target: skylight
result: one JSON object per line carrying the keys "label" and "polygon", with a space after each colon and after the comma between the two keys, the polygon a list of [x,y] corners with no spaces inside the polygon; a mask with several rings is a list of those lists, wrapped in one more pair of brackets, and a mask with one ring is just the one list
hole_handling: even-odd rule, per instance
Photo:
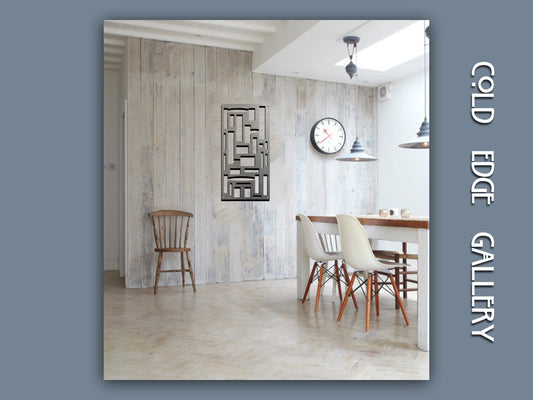
{"label": "skylight", "polygon": [[[371,45],[358,52],[357,68],[384,72],[390,69],[420,56],[424,55],[424,21],[420,20]],[[350,62],[347,57],[334,65],[344,67]]]}

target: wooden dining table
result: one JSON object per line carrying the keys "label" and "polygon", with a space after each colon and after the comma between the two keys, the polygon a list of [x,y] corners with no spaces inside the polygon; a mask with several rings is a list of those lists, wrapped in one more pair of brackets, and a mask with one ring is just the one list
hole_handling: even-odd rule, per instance
{"label": "wooden dining table", "polygon": [[[414,243],[418,244],[418,283],[417,288],[418,314],[418,347],[425,351],[429,351],[429,229],[429,217],[411,217],[407,218],[391,217],[380,217],[376,215],[367,215],[361,216],[355,215],[364,228],[369,239]],[[303,298],[310,271],[310,260],[306,253],[303,231],[297,215],[297,295],[299,299]],[[335,216],[309,216],[318,233],[338,234],[338,228]]]}

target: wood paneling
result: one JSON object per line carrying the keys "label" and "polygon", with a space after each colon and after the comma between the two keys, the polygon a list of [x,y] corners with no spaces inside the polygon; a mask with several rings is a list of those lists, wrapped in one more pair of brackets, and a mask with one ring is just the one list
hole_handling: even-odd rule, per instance
{"label": "wood paneling", "polygon": [[[144,255],[144,251],[138,251],[142,248],[142,229],[143,219],[141,213],[141,199],[136,190],[141,187],[140,180],[140,175],[135,171],[131,171],[131,166],[128,164],[128,192],[126,193],[128,230],[126,237],[128,252],[126,271],[126,287],[141,287],[143,266],[142,259]],[[127,80],[128,84],[128,119],[127,123],[128,129],[128,133],[127,162],[139,165],[138,157],[141,152],[140,141],[136,139],[141,136],[139,119],[140,119],[140,39],[129,39],[127,49],[129,57],[132,57],[128,61],[128,76]]]}
{"label": "wood paneling", "polygon": [[[181,142],[179,133],[180,121],[180,45],[176,43],[166,43],[165,54],[166,71],[165,84],[165,125],[166,147],[165,151],[166,161],[164,170],[166,186],[163,190],[165,194],[164,203],[159,206],[154,206],[154,210],[168,208],[176,208],[181,204],[180,199],[181,178],[180,174],[181,146]],[[180,282],[182,278],[180,274],[164,274],[161,278],[160,285],[176,285]],[[178,264],[178,257],[176,256],[174,262]]]}
{"label": "wood paneling", "polygon": [[206,198],[207,206],[206,224],[207,234],[204,239],[208,242],[206,259],[207,282],[217,282],[217,266],[218,260],[217,253],[218,251],[216,209],[217,203],[211,199],[217,199],[220,195],[220,171],[221,163],[219,158],[211,156],[220,152],[220,136],[215,133],[214,128],[219,121],[220,109],[217,97],[217,49],[212,47],[206,47],[206,94],[205,98],[206,104],[206,151],[205,155],[206,169],[206,195],[210,202]]}
{"label": "wood paneling", "polygon": [[[194,168],[195,174],[194,210],[195,214],[194,223],[194,230],[191,234],[191,239],[194,233],[196,240],[193,265],[207,265],[208,241],[204,239],[208,237],[208,225],[207,227],[208,213],[207,200],[209,197],[207,191],[207,167],[206,158],[212,153],[208,151],[206,131],[206,47],[196,46],[194,48],[194,118]],[[207,268],[197,269],[196,278],[203,282],[207,282]]]}
{"label": "wood paneling", "polygon": [[[129,230],[127,234],[130,263],[128,267],[127,287],[153,287],[155,263],[153,238],[148,212],[160,209],[181,209],[195,214],[191,223],[190,242],[197,283],[286,278],[296,275],[295,254],[296,228],[293,216],[299,213],[323,215],[341,213],[363,214],[375,212],[375,180],[377,176],[377,163],[337,163],[335,155],[327,156],[319,154],[312,148],[309,139],[310,128],[320,117],[331,116],[343,122],[347,131],[347,142],[343,151],[348,151],[355,138],[356,124],[358,135],[368,152],[376,154],[374,89],[360,88],[359,111],[355,119],[356,90],[354,86],[255,73],[251,72],[252,56],[250,52],[128,38],[128,216]],[[271,200],[267,202],[220,202],[220,106],[224,103],[264,103],[269,106],[271,158]],[[160,286],[181,284],[179,273],[161,277]]]}

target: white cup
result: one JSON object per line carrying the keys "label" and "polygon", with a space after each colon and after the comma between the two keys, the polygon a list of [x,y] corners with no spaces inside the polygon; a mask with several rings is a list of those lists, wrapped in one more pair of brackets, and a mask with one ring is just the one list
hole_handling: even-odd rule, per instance
{"label": "white cup", "polygon": [[401,209],[401,217],[404,218],[409,218],[411,215],[411,210],[408,208],[405,208]]}
{"label": "white cup", "polygon": [[392,208],[390,209],[389,210],[389,215],[392,217],[399,217],[400,213],[399,214],[399,209],[397,208]]}
{"label": "white cup", "polygon": [[379,216],[383,218],[385,218],[389,216],[389,210],[387,209],[379,209]]}

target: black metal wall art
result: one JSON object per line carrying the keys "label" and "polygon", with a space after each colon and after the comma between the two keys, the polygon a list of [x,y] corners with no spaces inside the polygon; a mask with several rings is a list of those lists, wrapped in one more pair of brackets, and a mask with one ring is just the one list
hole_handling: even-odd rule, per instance
{"label": "black metal wall art", "polygon": [[232,105],[224,104],[221,109],[221,201],[268,201],[270,196],[269,149],[269,128],[267,111],[269,107],[262,105]]}

